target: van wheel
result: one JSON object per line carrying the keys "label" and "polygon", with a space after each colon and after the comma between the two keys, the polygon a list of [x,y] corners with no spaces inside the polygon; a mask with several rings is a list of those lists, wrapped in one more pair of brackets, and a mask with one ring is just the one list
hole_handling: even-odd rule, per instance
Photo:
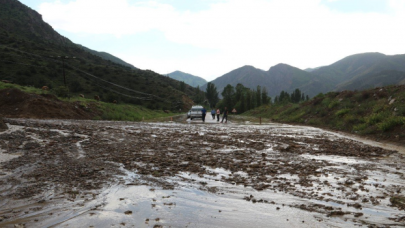
{"label": "van wheel", "polygon": [[193,118],[189,118],[192,120],[193,120]]}

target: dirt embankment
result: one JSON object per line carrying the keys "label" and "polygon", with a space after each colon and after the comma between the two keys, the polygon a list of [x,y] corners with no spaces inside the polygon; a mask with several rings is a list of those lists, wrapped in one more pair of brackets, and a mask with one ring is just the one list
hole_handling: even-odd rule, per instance
{"label": "dirt embankment", "polygon": [[66,102],[59,100],[56,96],[49,94],[40,94],[42,95],[26,93],[17,89],[4,89],[0,91],[0,115],[6,118],[22,118],[45,119],[92,119],[101,113],[97,109],[96,104],[83,105],[78,102]]}

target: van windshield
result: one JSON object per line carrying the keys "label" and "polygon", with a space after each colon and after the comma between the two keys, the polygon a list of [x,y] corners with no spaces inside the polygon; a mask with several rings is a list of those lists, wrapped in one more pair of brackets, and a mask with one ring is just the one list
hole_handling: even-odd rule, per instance
{"label": "van windshield", "polygon": [[197,108],[199,109],[192,109],[192,111],[201,111],[201,109]]}

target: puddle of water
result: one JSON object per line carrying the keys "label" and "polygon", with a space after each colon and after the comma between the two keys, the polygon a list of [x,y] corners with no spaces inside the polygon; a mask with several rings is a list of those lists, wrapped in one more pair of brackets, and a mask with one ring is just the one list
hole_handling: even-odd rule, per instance
{"label": "puddle of water", "polygon": [[331,155],[317,155],[304,154],[300,155],[300,157],[308,159],[311,159],[327,161],[335,163],[339,163],[356,164],[364,164],[369,162],[365,161],[364,161],[358,158],[345,157],[341,156]]}
{"label": "puddle of water", "polygon": [[221,197],[207,192],[194,189],[166,190],[158,190],[150,191],[150,187],[142,186],[131,186],[126,188],[118,187],[108,190],[109,192],[103,200],[105,206],[100,210],[94,211],[95,214],[86,213],[62,223],[57,226],[65,226],[74,227],[78,225],[85,227],[93,226],[96,227],[102,227],[106,225],[121,225],[141,227],[150,227],[157,224],[167,227],[327,227],[315,219],[311,213],[288,207],[283,207],[279,210],[276,209],[278,205],[264,204],[255,204],[240,199]]}
{"label": "puddle of water", "polygon": [[15,154],[17,153],[13,154],[5,153],[5,150],[0,150],[0,163],[3,162],[5,162],[18,157],[22,155],[20,154]]}

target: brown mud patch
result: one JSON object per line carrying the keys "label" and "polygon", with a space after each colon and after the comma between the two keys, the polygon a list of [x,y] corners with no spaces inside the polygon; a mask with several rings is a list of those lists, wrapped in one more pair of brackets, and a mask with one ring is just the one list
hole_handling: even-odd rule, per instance
{"label": "brown mud patch", "polygon": [[17,89],[4,89],[0,91],[0,115],[6,118],[22,118],[45,119],[92,119],[101,113],[97,109],[96,103],[91,103],[87,105],[83,105],[79,102],[66,102],[59,100],[56,96],[49,94],[40,94],[42,95],[27,93]]}

